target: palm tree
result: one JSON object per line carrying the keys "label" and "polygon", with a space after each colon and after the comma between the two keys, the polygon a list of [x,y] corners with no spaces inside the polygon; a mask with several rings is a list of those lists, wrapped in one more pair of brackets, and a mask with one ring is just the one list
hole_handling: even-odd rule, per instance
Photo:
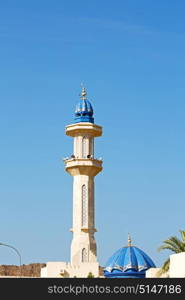
{"label": "palm tree", "polygon": [[[181,230],[180,231],[180,232],[182,240],[181,240],[175,236],[173,236],[168,239],[164,241],[163,240],[163,245],[158,248],[158,251],[164,250],[166,249],[172,251],[174,253],[176,253],[185,252],[185,231]],[[158,275],[159,276],[165,273],[169,270],[170,263],[170,259],[168,258],[164,263],[161,269],[159,270]]]}

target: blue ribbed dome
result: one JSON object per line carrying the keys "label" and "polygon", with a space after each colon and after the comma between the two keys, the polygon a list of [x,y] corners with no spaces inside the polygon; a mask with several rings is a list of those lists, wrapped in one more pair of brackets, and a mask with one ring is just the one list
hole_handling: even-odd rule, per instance
{"label": "blue ribbed dome", "polygon": [[91,104],[89,100],[86,99],[86,92],[84,87],[82,90],[81,97],[81,99],[76,106],[75,113],[75,121],[76,123],[81,122],[87,122],[94,123],[93,113],[93,109]]}
{"label": "blue ribbed dome", "polygon": [[137,278],[141,278],[145,277],[145,274],[146,270],[152,267],[156,267],[154,263],[148,255],[140,249],[134,246],[128,245],[130,246],[124,247],[123,247],[118,250],[111,256],[106,264],[106,266],[104,269],[104,273],[105,277],[111,277],[113,278],[118,277]]}

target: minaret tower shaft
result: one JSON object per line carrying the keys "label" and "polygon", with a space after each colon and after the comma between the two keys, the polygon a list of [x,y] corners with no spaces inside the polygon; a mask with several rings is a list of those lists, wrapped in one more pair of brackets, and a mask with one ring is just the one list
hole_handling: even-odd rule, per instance
{"label": "minaret tower shaft", "polygon": [[102,127],[94,124],[93,109],[90,103],[86,98],[86,93],[85,88],[82,88],[81,99],[76,108],[75,115],[75,123],[66,126],[66,135],[70,136],[74,138],[74,151],[70,158],[65,160],[65,169],[73,178],[73,226],[71,230],[73,232],[73,236],[71,246],[71,264],[76,267],[82,263],[92,263],[97,261],[97,249],[94,234],[96,232],[95,225],[94,187],[94,178],[102,169],[102,159],[94,159],[94,138],[102,135]]}

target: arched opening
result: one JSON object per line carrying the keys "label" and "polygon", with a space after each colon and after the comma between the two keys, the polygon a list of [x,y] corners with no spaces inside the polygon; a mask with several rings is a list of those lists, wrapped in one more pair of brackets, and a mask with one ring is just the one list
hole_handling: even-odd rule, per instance
{"label": "arched opening", "polygon": [[85,184],[83,185],[82,186],[82,225],[83,227],[87,225],[87,189]]}
{"label": "arched opening", "polygon": [[82,138],[82,158],[87,158],[87,140],[85,136]]}
{"label": "arched opening", "polygon": [[82,250],[82,262],[87,262],[87,251],[84,247]]}
{"label": "arched opening", "polygon": [[94,157],[94,138],[90,138],[89,141],[89,151],[91,156]]}

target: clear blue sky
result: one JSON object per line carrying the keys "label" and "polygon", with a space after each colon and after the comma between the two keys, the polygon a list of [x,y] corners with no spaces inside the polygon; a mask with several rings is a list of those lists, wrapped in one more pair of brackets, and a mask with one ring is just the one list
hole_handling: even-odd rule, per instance
{"label": "clear blue sky", "polygon": [[[185,124],[184,120],[185,102],[185,23],[184,18],[185,2],[168,0],[122,0],[110,1],[60,0],[50,1],[44,0],[20,1],[7,0],[0,3],[0,201],[1,216],[0,221],[0,241],[13,245],[21,251],[23,263],[69,260],[72,218],[72,179],[64,170],[62,158],[72,154],[72,139],[65,135],[65,125],[72,123],[75,105],[79,98],[80,82],[84,82],[95,111],[95,123],[103,126],[104,135],[96,140],[96,156],[104,158],[103,172],[96,177],[96,226],[98,230],[96,234],[99,261],[103,265],[114,251],[127,244],[127,233],[131,232],[133,243],[148,253],[159,267],[169,252],[158,253],[157,249],[165,239],[172,235],[179,235],[178,230],[185,229],[184,217],[185,175]],[[0,264],[17,264],[18,260],[15,253],[8,248],[0,247]]]}

